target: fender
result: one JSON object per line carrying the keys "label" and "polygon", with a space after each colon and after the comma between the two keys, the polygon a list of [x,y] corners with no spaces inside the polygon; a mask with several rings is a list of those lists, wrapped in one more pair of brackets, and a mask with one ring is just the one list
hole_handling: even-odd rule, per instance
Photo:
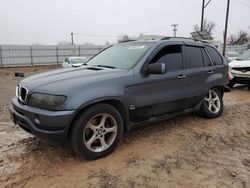
{"label": "fender", "polygon": [[128,106],[121,98],[113,96],[107,96],[109,97],[104,97],[95,99],[81,105],[79,107],[74,115],[74,117],[71,124],[68,129],[70,129],[70,128],[78,114],[90,106],[98,103],[105,102],[115,107],[120,113],[123,118],[124,125],[124,129],[126,132],[130,129],[129,123],[130,125],[129,118],[129,113]]}

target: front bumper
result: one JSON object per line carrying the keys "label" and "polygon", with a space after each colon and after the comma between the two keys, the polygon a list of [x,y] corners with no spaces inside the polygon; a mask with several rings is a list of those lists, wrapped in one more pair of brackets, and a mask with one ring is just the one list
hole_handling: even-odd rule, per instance
{"label": "front bumper", "polygon": [[66,111],[50,111],[37,108],[26,105],[23,104],[18,101],[17,97],[14,97],[11,101],[11,105],[9,109],[11,118],[15,124],[18,124],[21,128],[30,133],[39,137],[50,140],[63,142],[67,142],[69,128],[74,116],[75,112],[74,110]]}
{"label": "front bumper", "polygon": [[249,78],[250,80],[250,71],[243,72],[238,70],[231,69],[230,72],[234,77],[236,77]]}
{"label": "front bumper", "polygon": [[248,70],[247,72],[237,71],[232,69],[231,71],[230,71],[233,77],[233,79],[232,79],[235,83],[244,84],[249,84],[250,82],[250,73]]}

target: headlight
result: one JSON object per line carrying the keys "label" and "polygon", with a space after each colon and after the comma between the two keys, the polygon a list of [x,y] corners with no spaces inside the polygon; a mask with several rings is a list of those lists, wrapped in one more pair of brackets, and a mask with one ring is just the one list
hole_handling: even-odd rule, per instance
{"label": "headlight", "polygon": [[29,105],[46,109],[53,110],[55,107],[60,105],[64,103],[66,99],[66,96],[56,95],[45,94],[39,93],[33,93],[30,98],[29,101]]}

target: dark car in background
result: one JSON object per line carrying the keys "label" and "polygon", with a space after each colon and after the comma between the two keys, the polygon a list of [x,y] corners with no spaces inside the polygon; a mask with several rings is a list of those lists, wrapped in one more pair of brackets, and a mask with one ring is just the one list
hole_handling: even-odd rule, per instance
{"label": "dark car in background", "polygon": [[135,127],[146,123],[150,123],[190,112],[196,112],[208,118],[215,118],[221,115],[223,108],[223,99],[224,87],[228,82],[228,67],[227,62],[214,47],[208,44],[190,39],[176,38],[172,38],[159,41],[138,41],[122,43],[111,46],[92,58],[81,67],[76,69],[62,69],[39,74],[22,80],[17,86],[16,95],[11,102],[10,111],[13,121],[25,130],[40,137],[67,143],[80,155],[87,159],[96,159],[110,154],[120,142],[124,133]]}

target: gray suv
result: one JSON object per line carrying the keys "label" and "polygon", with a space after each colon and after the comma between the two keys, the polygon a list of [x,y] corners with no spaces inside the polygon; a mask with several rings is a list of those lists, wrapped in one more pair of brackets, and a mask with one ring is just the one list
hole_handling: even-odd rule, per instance
{"label": "gray suv", "polygon": [[223,99],[224,87],[228,82],[228,66],[226,61],[214,47],[205,43],[183,38],[170,38],[159,41],[136,41],[117,44],[106,49],[88,61],[83,67],[77,68],[61,69],[39,74],[22,80],[16,89],[16,96],[11,100],[10,114],[14,122],[26,131],[39,137],[69,144],[73,150],[85,158],[90,160],[99,158],[110,154],[117,146],[121,140],[124,132],[145,123],[150,123],[194,111],[206,117],[213,118],[220,116],[223,110]]}

